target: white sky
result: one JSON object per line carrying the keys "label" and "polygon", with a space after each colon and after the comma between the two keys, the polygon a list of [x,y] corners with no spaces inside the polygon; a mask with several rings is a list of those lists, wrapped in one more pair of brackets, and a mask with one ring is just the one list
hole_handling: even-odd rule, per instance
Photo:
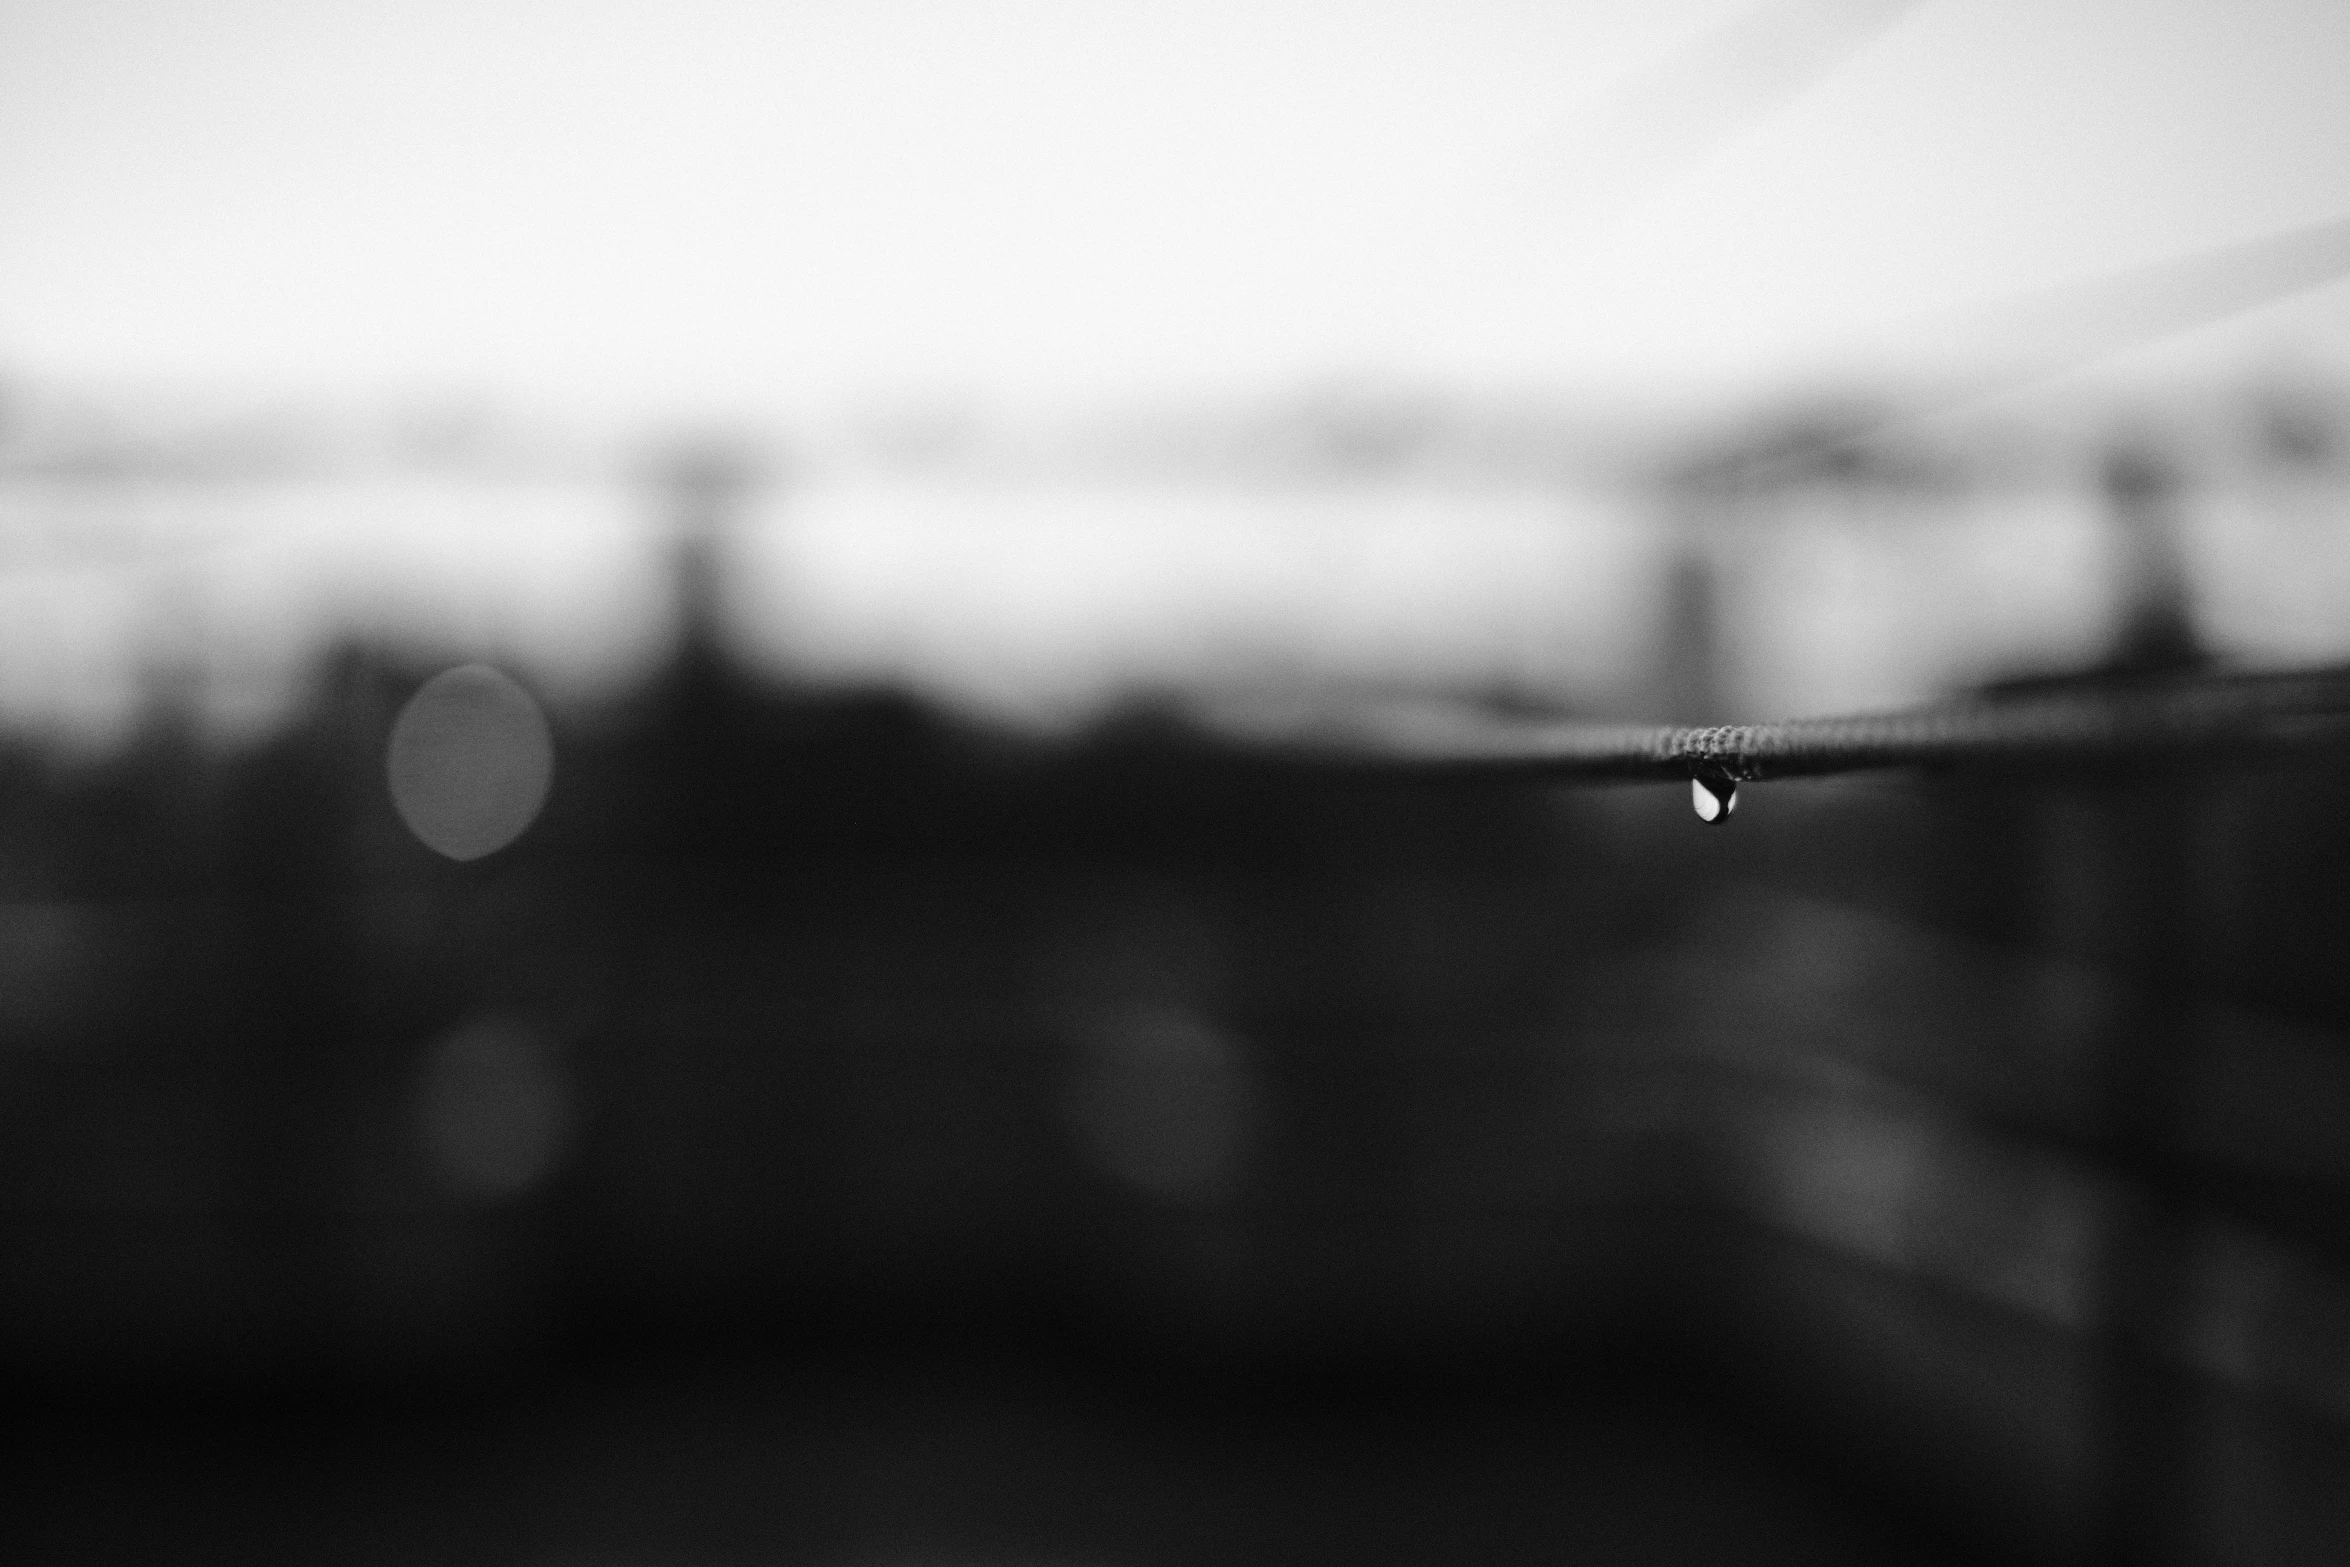
{"label": "white sky", "polygon": [[[544,405],[798,410],[939,387],[1021,397],[1269,385],[1339,369],[1714,391],[1799,375],[1879,322],[2350,211],[2350,6],[2333,0],[1946,0],[1917,7],[1791,104],[1718,144],[1604,226],[1627,167],[1719,114],[1723,80],[1653,73],[1749,5],[1632,0],[1212,0],[982,4],[972,0],[499,4],[492,0],[13,0],[0,7],[0,370],[88,379],[325,388],[465,385]],[[2201,337],[2219,359],[2350,362],[2350,287],[2335,286]]]}
{"label": "white sky", "polygon": [[[1363,373],[1487,388],[1526,381],[1691,409],[1808,385],[1837,364],[1915,365],[1922,320],[2058,282],[2350,214],[2350,3],[2325,0],[1925,0],[1769,115],[1739,112],[1879,0],[1026,0],[667,1],[0,0],[0,376],[245,398],[452,391],[553,417],[800,419],[948,392],[1028,406],[1272,391]],[[767,655],[1021,698],[1062,686],[1259,666],[1555,673],[1577,689],[1637,678],[1652,587],[1625,518],[1568,531],[1561,497],[1499,497],[1472,521],[1450,497],[1050,497],[795,494],[788,525],[753,539],[739,585]],[[119,723],[136,700],[140,662],[167,632],[277,680],[332,621],[406,619],[582,677],[658,639],[653,542],[629,495],[427,496],[150,497],[115,495],[1,524],[30,541],[0,574],[0,713]],[[1803,556],[1805,579],[1866,587],[1788,618],[1810,640],[1748,648],[1757,704],[1791,710],[1905,699],[2057,633],[2102,634],[2091,516],[2039,527],[2040,551],[1969,543],[1964,564]],[[2208,531],[2214,633],[2336,656],[2350,572],[2328,501],[2265,532],[2241,517]],[[2336,284],[2115,362],[2106,376],[2350,368],[2350,284]],[[33,547],[79,526],[220,533],[217,545],[126,572]]]}

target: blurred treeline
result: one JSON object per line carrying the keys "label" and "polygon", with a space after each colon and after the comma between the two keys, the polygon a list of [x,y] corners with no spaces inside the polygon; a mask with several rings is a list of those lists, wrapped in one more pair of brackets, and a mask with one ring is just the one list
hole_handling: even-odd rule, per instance
{"label": "blurred treeline", "polygon": [[[117,756],[74,763],[19,745],[5,767],[5,1071],[9,1369],[38,1379],[416,1375],[665,1334],[789,1335],[791,1324],[1029,1318],[1125,1330],[1146,1317],[1250,1334],[1417,1312],[1387,1299],[1416,1126],[1409,1077],[1473,1099],[1484,1071],[1540,1072],[1581,952],[1622,937],[1623,910],[1565,875],[1576,830],[1555,799],[1524,790],[1437,795],[1425,785],[1318,777],[1218,748],[1147,703],[1069,743],[982,733],[893,692],[818,693],[762,686],[692,642],[648,690],[557,726],[557,781],[543,815],[518,844],[474,864],[444,862],[406,832],[383,783],[387,731],[431,661],[352,645],[325,660],[300,716],[264,743],[223,753],[162,722]],[[1558,1259],[1497,1253],[1494,1264],[1538,1274]]]}
{"label": "blurred treeline", "polygon": [[[474,863],[443,861],[404,828],[385,787],[385,741],[404,701],[449,658],[354,644],[321,661],[300,713],[265,740],[221,750],[163,710],[128,749],[91,761],[15,743],[0,773],[0,1347],[19,1387],[450,1388],[616,1356],[795,1351],[836,1344],[1012,1344],[1253,1374],[1270,1367],[1517,1377],[1620,1358],[1680,1368],[2012,1542],[2079,1541],[2110,1515],[2116,1473],[2165,1476],[2197,1528],[2306,1541],[2343,1522],[2313,1474],[2350,1426],[2350,1327],[2344,875],[2350,856],[2333,752],[2060,775],[2030,769],[1756,787],[1730,830],[1699,828],[1681,792],[1378,778],[1245,752],[1154,700],[1052,741],[991,730],[893,690],[808,689],[752,676],[693,622],[655,677],[619,699],[557,712],[554,791],[520,841]],[[2202,667],[2191,641],[2129,620],[2113,662],[2057,679],[2080,688]],[[2134,1449],[2154,1396],[2168,1445]]]}

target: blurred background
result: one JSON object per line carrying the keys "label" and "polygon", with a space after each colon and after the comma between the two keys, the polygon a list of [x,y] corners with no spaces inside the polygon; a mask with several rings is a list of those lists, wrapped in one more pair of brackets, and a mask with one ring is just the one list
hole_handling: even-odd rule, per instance
{"label": "blurred background", "polygon": [[2150,766],[2002,766],[1750,786],[1733,828],[1701,829],[1681,788],[1442,780],[1320,769],[1236,738],[1223,717],[1404,701],[1475,716],[1721,723],[2350,663],[2350,11],[2320,0],[1915,4],[1870,0],[723,4],[22,0],[0,8],[0,1390],[12,1560],[960,1564],[1252,1561],[2327,1562],[2350,1555],[2350,846],[2338,746]]}

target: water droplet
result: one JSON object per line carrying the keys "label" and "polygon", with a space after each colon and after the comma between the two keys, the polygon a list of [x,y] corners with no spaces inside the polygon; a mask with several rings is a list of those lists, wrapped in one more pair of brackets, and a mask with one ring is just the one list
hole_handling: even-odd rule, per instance
{"label": "water droplet", "polygon": [[1737,787],[1734,780],[1694,776],[1691,781],[1692,806],[1701,821],[1713,824],[1725,823],[1737,808]]}

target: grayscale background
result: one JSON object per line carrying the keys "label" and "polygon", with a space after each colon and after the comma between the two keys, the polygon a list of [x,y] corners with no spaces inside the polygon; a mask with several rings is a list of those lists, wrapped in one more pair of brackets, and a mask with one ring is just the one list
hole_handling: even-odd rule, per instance
{"label": "grayscale background", "polygon": [[1257,0],[1236,2],[0,0],[0,1420],[9,1561],[899,1567],[1296,1562],[2326,1562],[2350,1559],[2350,842],[2340,737],[2089,764],[2046,757],[1749,785],[1734,824],[1701,826],[1683,786],[1426,777],[1305,765],[1277,742],[1330,712],[1393,703],[1467,722],[1753,723],[2033,691],[2096,723],[2118,693],[2350,662],[2350,9],[2330,0]]}

